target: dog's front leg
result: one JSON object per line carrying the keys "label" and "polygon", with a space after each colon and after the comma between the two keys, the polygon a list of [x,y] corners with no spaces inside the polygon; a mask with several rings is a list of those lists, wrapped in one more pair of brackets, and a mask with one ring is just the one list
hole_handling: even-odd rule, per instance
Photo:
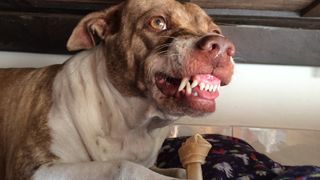
{"label": "dog's front leg", "polygon": [[181,168],[169,168],[165,169],[163,168],[159,168],[155,166],[151,167],[150,169],[153,171],[163,175],[172,177],[186,179],[186,170]]}
{"label": "dog's front leg", "polygon": [[107,180],[105,179],[116,180],[165,180],[174,179],[174,178],[161,175],[141,165],[137,164],[127,161],[110,161],[106,162],[92,162],[70,163],[64,163],[45,165],[41,166],[36,172],[33,176],[32,180],[89,180]]}

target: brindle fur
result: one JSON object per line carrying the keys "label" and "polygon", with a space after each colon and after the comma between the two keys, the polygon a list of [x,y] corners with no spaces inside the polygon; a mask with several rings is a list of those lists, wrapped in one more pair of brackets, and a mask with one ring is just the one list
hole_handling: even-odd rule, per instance
{"label": "brindle fur", "polygon": [[52,89],[52,84],[55,76],[60,68],[59,64],[54,66],[47,67],[40,69],[4,69],[0,70],[0,136],[0,163],[0,179],[24,179],[22,180],[29,179],[40,165],[51,161],[55,156],[49,152],[50,140],[50,132],[47,125],[47,117],[52,101],[51,97]]}

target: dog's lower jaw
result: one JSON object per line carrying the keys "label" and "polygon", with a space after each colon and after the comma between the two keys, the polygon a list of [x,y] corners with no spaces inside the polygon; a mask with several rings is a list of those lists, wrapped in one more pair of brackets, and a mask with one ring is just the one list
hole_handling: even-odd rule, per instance
{"label": "dog's lower jaw", "polygon": [[155,160],[156,154],[168,132],[168,128],[161,128],[151,119],[155,117],[162,119],[169,118],[156,108],[152,102],[146,98],[132,97],[123,97],[106,78],[107,74],[104,57],[102,51],[104,49],[98,46],[93,50],[83,52],[71,59],[65,65],[63,70],[59,73],[55,79],[53,90],[53,106],[49,114],[49,126],[51,129],[52,141],[51,150],[56,156],[60,158],[59,162],[101,161],[108,161],[118,159],[123,159],[142,164],[148,167],[152,166]]}

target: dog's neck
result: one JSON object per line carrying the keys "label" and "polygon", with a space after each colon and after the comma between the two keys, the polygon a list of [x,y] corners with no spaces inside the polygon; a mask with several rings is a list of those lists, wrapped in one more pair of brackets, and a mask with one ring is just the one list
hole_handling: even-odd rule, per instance
{"label": "dog's neck", "polygon": [[[49,115],[49,125],[53,130],[54,133],[52,151],[58,156],[67,161],[78,161],[83,159],[100,160],[108,160],[116,158],[129,158],[127,157],[122,157],[121,150],[123,150],[123,144],[140,145],[146,143],[145,147],[150,146],[156,148],[148,150],[148,156],[154,156],[155,150],[161,146],[162,140],[166,136],[167,129],[161,127],[172,121],[171,117],[167,117],[160,111],[156,107],[149,98],[141,97],[128,97],[121,95],[109,80],[103,51],[102,47],[98,46],[95,49],[83,52],[69,60],[65,65],[64,68],[57,76],[54,83],[53,98],[54,103],[51,111]],[[144,162],[149,158],[145,157],[135,160],[148,164],[153,162]],[[69,139],[77,139],[80,141],[68,142],[67,136],[74,136]],[[164,136],[159,141],[153,142],[156,136]],[[131,153],[139,153],[142,147],[136,147],[137,151]],[[138,138],[148,142],[137,142]],[[62,147],[63,144],[71,146],[67,148]],[[119,151],[115,158],[113,152]],[[120,147],[109,147],[118,144]],[[82,153],[73,154],[74,151]],[[67,125],[62,121],[67,121]],[[114,141],[120,141],[116,144]],[[129,153],[125,152],[123,156]],[[127,134],[122,133],[127,131]]]}

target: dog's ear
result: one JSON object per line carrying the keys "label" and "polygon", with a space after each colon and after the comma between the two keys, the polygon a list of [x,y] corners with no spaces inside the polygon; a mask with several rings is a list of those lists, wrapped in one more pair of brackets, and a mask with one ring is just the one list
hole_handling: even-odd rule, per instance
{"label": "dog's ear", "polygon": [[109,34],[111,34],[117,31],[119,27],[120,23],[120,14],[124,3],[120,4],[112,7],[102,11],[90,13],[81,20],[73,31],[67,43],[67,48],[69,51],[73,51],[85,49],[90,49],[96,45]]}

